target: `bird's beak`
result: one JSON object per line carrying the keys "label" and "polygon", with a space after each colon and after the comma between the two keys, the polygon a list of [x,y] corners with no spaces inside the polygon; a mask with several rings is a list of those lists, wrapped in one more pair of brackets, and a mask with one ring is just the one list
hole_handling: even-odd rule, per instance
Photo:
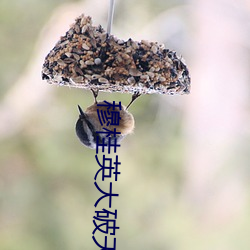
{"label": "bird's beak", "polygon": [[83,111],[79,105],[78,104],[78,108],[80,115],[80,117],[85,117],[85,115]]}

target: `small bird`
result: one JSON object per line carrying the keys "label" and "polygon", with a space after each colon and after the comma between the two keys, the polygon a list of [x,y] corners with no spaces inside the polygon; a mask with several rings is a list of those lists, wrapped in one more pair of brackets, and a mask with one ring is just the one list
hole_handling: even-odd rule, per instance
{"label": "small bird", "polygon": [[[119,112],[120,119],[118,125],[106,124],[101,125],[98,115],[98,112],[109,112],[110,106],[106,102],[102,101],[98,102],[96,99],[98,95],[98,91],[91,90],[93,94],[95,100],[94,104],[87,108],[85,112],[82,109],[78,104],[79,113],[79,117],[76,123],[76,133],[80,141],[87,147],[92,149],[96,149],[97,139],[100,144],[104,138],[105,145],[109,142],[109,137],[113,144],[116,138],[118,144],[124,137],[133,132],[135,123],[132,114],[128,112],[128,108],[137,97],[132,98],[132,100],[127,107],[127,108],[121,104],[120,108],[118,103],[114,103],[116,104],[114,111],[112,106],[112,111]],[[116,130],[116,134],[106,131],[113,131]],[[105,106],[99,106],[103,104]]]}

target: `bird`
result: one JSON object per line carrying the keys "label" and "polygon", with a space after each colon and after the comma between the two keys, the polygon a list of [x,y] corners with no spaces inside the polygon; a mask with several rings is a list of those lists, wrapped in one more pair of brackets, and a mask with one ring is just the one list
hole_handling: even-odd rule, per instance
{"label": "bird", "polygon": [[[116,139],[116,143],[120,143],[125,137],[133,132],[135,125],[134,117],[128,110],[128,109],[134,101],[140,95],[137,93],[134,94],[130,103],[126,106],[117,104],[116,102],[113,109],[112,107],[112,111],[119,112],[119,124],[101,124],[98,112],[106,113],[110,113],[110,108],[113,104],[111,102],[103,101],[97,101],[98,91],[91,89],[94,97],[94,104],[88,107],[85,111],[78,105],[79,115],[75,128],[76,134],[82,144],[87,147],[91,149],[96,149],[98,143],[104,142],[104,144],[109,144],[107,142],[114,143]],[[115,130],[115,133],[110,132]]]}

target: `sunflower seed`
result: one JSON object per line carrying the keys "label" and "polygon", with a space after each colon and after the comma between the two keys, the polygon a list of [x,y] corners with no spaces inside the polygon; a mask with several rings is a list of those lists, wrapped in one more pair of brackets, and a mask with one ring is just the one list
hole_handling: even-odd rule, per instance
{"label": "sunflower seed", "polygon": [[72,54],[73,53],[67,52],[66,51],[65,55],[70,58]]}
{"label": "sunflower seed", "polygon": [[83,49],[85,50],[89,50],[90,48],[87,44],[83,43],[82,46]]}
{"label": "sunflower seed", "polygon": [[153,45],[151,48],[151,51],[155,54],[156,54],[158,50],[157,46]]}
{"label": "sunflower seed", "polygon": [[147,75],[143,75],[139,78],[143,81],[149,81],[149,76]]}
{"label": "sunflower seed", "polygon": [[132,76],[141,76],[142,74],[140,71],[134,68],[130,68],[129,70],[129,74]]}
{"label": "sunflower seed", "polygon": [[79,25],[75,25],[75,30],[78,35],[80,33],[80,29]]}
{"label": "sunflower seed", "polygon": [[80,56],[77,54],[73,53],[74,58],[78,61],[80,60]]}
{"label": "sunflower seed", "polygon": [[149,71],[148,70],[147,74],[152,80],[154,77],[154,73]]}
{"label": "sunflower seed", "polygon": [[97,80],[101,83],[108,84],[110,82],[105,78],[102,77]]}
{"label": "sunflower seed", "polygon": [[150,47],[150,42],[146,40],[143,40],[140,42],[148,47]]}
{"label": "sunflower seed", "polygon": [[93,81],[94,79],[98,79],[102,76],[101,75],[96,74],[92,75],[91,79],[92,77]]}
{"label": "sunflower seed", "polygon": [[89,65],[94,65],[94,62],[90,60],[88,60],[84,62],[86,63],[84,64]]}
{"label": "sunflower seed", "polygon": [[76,77],[72,77],[72,80],[77,83],[82,83],[84,79],[82,76],[78,76]]}
{"label": "sunflower seed", "polygon": [[75,66],[74,68],[75,72],[79,74],[79,75],[83,75],[83,72],[79,67]]}
{"label": "sunflower seed", "polygon": [[63,63],[69,64],[76,61],[74,60],[76,59],[71,58],[67,58],[63,60],[65,62]]}
{"label": "sunflower seed", "polygon": [[67,64],[61,59],[60,59],[57,61],[60,66],[66,66]]}
{"label": "sunflower seed", "polygon": [[129,77],[127,81],[128,81],[129,84],[135,84],[136,82],[134,77]]}

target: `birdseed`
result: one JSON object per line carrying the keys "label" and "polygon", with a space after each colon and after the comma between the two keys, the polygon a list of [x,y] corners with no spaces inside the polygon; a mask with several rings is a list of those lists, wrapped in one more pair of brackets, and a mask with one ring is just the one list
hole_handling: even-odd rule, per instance
{"label": "birdseed", "polygon": [[153,93],[166,94],[187,94],[190,90],[190,81],[189,72],[182,58],[176,55],[176,52],[164,48],[164,45],[160,45],[156,42],[151,42],[143,40],[138,42],[132,40],[124,41],[106,33],[106,31],[100,26],[97,27],[92,25],[91,16],[80,15],[65,36],[61,37],[59,41],[46,57],[43,65],[42,74],[42,78],[52,84],[54,84],[89,89],[93,88],[108,92],[112,92],[149,94]]}

